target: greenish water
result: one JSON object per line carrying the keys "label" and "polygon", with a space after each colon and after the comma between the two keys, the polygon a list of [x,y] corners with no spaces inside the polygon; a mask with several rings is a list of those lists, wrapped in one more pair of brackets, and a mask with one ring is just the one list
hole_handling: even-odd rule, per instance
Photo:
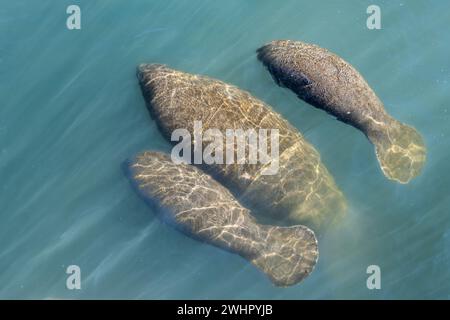
{"label": "greenish water", "polygon": [[[450,19],[449,1],[297,1],[231,0],[227,1],[107,0],[71,1],[15,1],[0,2],[0,298],[243,298],[306,299],[369,298],[450,298],[450,169],[450,129],[448,104],[450,72],[448,23]],[[277,288],[261,273],[242,258],[190,239],[160,222],[131,188],[121,169],[121,163],[128,157],[144,149],[171,150],[148,115],[135,75],[135,67],[142,62],[165,63],[180,70],[209,75],[240,86],[271,105],[301,131],[321,153],[323,161],[348,199],[350,212],[341,224],[320,238],[320,258],[315,270],[303,283],[289,288]],[[360,132],[305,104],[287,90],[277,87],[256,57],[255,50],[264,43],[279,38],[300,40],[318,44],[339,54],[359,70],[396,118],[417,128],[424,137],[428,150],[428,159],[422,174],[406,186],[386,180],[379,167],[372,146]],[[82,29],[69,31],[66,27],[66,7],[78,3],[82,13]],[[366,29],[366,7],[373,3],[381,6],[382,30]],[[66,267],[73,264],[81,267],[82,290],[66,289]],[[367,290],[366,267],[379,264],[382,274],[382,290]]]}

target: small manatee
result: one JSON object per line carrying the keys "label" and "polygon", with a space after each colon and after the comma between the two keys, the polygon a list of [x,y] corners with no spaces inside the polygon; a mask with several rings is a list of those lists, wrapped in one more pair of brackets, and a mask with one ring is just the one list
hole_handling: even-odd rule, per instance
{"label": "small manatee", "polygon": [[422,137],[415,129],[396,120],[385,111],[383,104],[361,75],[348,63],[338,56],[319,46],[291,40],[277,40],[267,44],[257,50],[258,58],[267,68],[277,83],[292,90],[302,100],[333,115],[338,119],[353,126],[362,131],[375,146],[376,154],[382,170],[389,179],[402,183],[407,183],[420,173],[426,158],[426,150]]}
{"label": "small manatee", "polygon": [[283,227],[258,224],[247,209],[240,204],[228,190],[206,173],[194,166],[185,163],[177,164],[172,162],[170,156],[159,152],[143,152],[127,162],[129,177],[140,195],[156,208],[162,219],[174,225],[180,230],[191,237],[237,254],[251,262],[266,274],[276,286],[290,286],[299,282],[311,273],[318,259],[318,248],[316,238],[313,231],[304,226]]}

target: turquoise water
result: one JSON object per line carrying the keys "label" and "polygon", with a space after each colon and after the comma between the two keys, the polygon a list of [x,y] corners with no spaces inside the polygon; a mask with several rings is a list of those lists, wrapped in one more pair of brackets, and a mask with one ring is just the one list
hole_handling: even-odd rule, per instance
{"label": "turquoise water", "polygon": [[[158,298],[225,298],[314,299],[361,298],[376,299],[407,298],[450,298],[450,170],[450,115],[448,101],[450,85],[450,44],[448,32],[450,5],[448,1],[370,1],[278,1],[251,0],[205,1],[130,0],[48,1],[15,0],[0,2],[0,298]],[[160,222],[131,188],[121,169],[122,161],[143,149],[171,150],[148,115],[135,75],[135,67],[142,62],[159,62],[188,72],[206,74],[240,86],[271,105],[301,131],[321,153],[323,161],[348,199],[350,211],[344,222],[320,238],[320,258],[315,270],[303,283],[289,288],[277,288],[261,273],[242,258],[190,239]],[[372,146],[360,132],[305,104],[287,90],[277,87],[256,57],[254,50],[269,40],[281,38],[303,40],[321,45],[339,54],[361,71],[393,116],[416,127],[424,137],[428,150],[428,159],[422,174],[407,185],[399,185],[386,179],[379,168]],[[69,31],[66,27],[66,7],[78,3],[82,13],[82,29]],[[366,7],[373,3],[381,6],[382,30],[366,29]],[[65,268],[73,264],[81,267],[81,290],[67,290]],[[366,269],[371,263],[381,267],[381,290],[368,290]]]}

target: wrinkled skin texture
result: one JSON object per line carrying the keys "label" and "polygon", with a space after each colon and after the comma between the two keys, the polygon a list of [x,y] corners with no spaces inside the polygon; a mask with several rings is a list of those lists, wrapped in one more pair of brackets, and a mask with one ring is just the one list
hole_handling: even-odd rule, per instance
{"label": "wrinkled skin texture", "polygon": [[386,112],[382,103],[360,74],[349,64],[341,58],[325,49],[315,45],[307,44],[299,41],[279,40],[269,43],[257,50],[259,59],[267,68],[277,83],[290,89],[302,100],[335,116],[340,120],[357,128],[363,132],[375,146],[376,154],[382,170],[388,178],[401,183],[407,183],[420,173],[426,158],[426,149],[419,133],[413,128],[401,123],[393,118]]}
{"label": "wrinkled skin texture", "polygon": [[[156,120],[164,136],[170,141],[173,130],[185,127],[193,136],[194,121],[202,121],[204,131],[210,128],[216,128],[225,135],[226,129],[279,129],[279,171],[274,175],[261,175],[264,164],[219,164],[201,165],[203,169],[212,175],[224,185],[231,190],[233,194],[260,216],[270,217],[267,222],[278,224],[285,223],[301,223],[316,229],[332,223],[342,217],[346,210],[345,199],[327,170],[321,162],[319,154],[300,134],[297,130],[267,105],[239,88],[205,76],[195,75],[174,70],[163,65],[151,64],[139,65],[138,75],[145,100],[152,115]],[[203,150],[208,143],[204,141]]]}
{"label": "wrinkled skin texture", "polygon": [[167,220],[188,235],[194,238],[208,243],[237,254],[250,261],[267,275],[276,286],[289,286],[299,282],[312,272],[318,258],[318,247],[314,233],[309,229],[303,226],[282,227],[258,224],[247,209],[240,205],[230,192],[210,176],[194,166],[186,164],[174,164],[169,155],[157,152],[145,152],[138,155],[128,163],[129,176],[140,195],[158,208],[158,212],[163,215],[163,219]]}

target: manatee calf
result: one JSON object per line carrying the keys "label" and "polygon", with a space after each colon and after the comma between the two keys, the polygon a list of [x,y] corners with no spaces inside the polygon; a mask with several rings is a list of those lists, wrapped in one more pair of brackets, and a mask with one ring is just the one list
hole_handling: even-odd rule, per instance
{"label": "manatee calf", "polygon": [[257,50],[258,58],[268,69],[277,83],[290,89],[302,100],[335,116],[340,120],[361,130],[375,146],[377,158],[384,173],[388,178],[402,183],[406,183],[419,174],[426,158],[426,150],[422,138],[415,129],[396,120],[385,111],[383,104],[360,74],[348,63],[341,58],[325,49],[317,46],[297,41],[282,40],[273,41]]}
{"label": "manatee calf", "polygon": [[204,76],[190,74],[174,70],[164,65],[152,64],[143,64],[138,67],[138,76],[144,96],[151,114],[156,120],[164,136],[170,141],[172,133],[177,129],[183,128],[194,134],[194,122],[202,121],[203,130],[214,129],[224,133],[229,129],[240,129],[244,130],[257,129],[277,129],[279,133],[279,156],[276,160],[279,168],[275,175],[263,175],[261,171],[269,165],[260,163],[230,164],[203,164],[202,168],[228,188],[246,205],[252,208],[254,212],[270,217],[269,222],[277,224],[281,221],[295,224],[300,223],[316,227],[333,222],[338,217],[342,216],[346,209],[346,204],[342,194],[335,184],[334,180],[321,162],[318,152],[302,137],[300,133],[278,114],[263,102],[253,97],[249,93],[229,84]]}
{"label": "manatee calf", "polygon": [[317,242],[313,231],[303,226],[281,227],[258,224],[246,208],[240,205],[229,191],[211,177],[196,167],[185,163],[177,164],[173,163],[169,155],[157,152],[143,152],[128,162],[129,175],[139,194],[156,207],[164,220],[174,225],[183,232],[192,237],[238,254],[251,262],[265,273],[276,286],[288,286],[299,282],[312,272],[318,258],[318,251]]}

